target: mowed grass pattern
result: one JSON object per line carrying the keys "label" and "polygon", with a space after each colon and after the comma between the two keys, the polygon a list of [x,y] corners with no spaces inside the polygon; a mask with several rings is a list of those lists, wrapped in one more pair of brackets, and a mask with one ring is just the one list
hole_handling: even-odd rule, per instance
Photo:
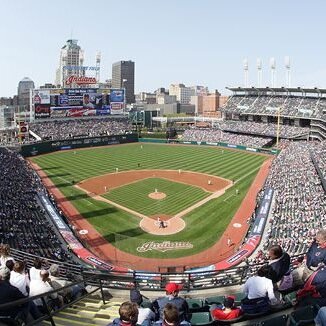
{"label": "mowed grass pattern", "polygon": [[[124,186],[112,190],[103,196],[104,197],[117,203],[148,216],[158,214],[172,215],[181,211],[210,195],[211,194],[197,187],[186,185],[181,183],[173,182],[159,178],[149,178],[144,180],[140,181]],[[151,199],[147,194],[155,192],[155,189],[166,194],[165,198],[159,200]]]}
{"label": "mowed grass pattern", "polygon": [[[56,185],[90,223],[112,244],[127,252],[141,256],[153,258],[169,258],[186,256],[199,252],[212,246],[220,237],[234,215],[263,162],[268,157],[242,151],[237,151],[205,146],[188,146],[145,144],[136,143],[125,145],[102,147],[83,150],[78,150],[76,154],[72,151],[66,151],[58,152],[33,158],[35,162],[41,166]],[[180,169],[210,174],[236,181],[235,185],[227,190],[224,195],[211,201],[191,212],[184,217],[187,225],[184,230],[174,235],[161,237],[145,233],[139,226],[139,219],[108,204],[94,200],[81,191],[72,186],[72,182],[78,182],[91,177],[114,172],[118,166],[119,171],[143,169],[168,169],[176,170]],[[165,252],[149,251],[141,254],[136,251],[137,247],[148,241],[163,241],[161,240],[180,241],[189,241],[195,246],[191,249]],[[235,196],[235,189],[239,189],[239,195]]]}

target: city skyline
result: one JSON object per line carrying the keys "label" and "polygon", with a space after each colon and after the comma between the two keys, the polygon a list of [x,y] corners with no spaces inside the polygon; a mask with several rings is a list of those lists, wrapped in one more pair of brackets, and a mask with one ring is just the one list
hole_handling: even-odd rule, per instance
{"label": "city skyline", "polygon": [[190,0],[186,2],[168,0],[163,3],[148,0],[116,2],[101,0],[91,6],[84,0],[45,2],[34,0],[28,2],[3,0],[2,7],[6,13],[0,23],[0,36],[3,43],[0,59],[1,76],[0,81],[0,96],[8,97],[16,94],[19,81],[26,77],[32,78],[37,88],[45,83],[54,83],[56,70],[58,66],[61,46],[70,38],[77,39],[81,47],[85,52],[85,65],[94,66],[97,51],[101,51],[102,58],[101,69],[101,82],[112,77],[112,63],[123,60],[135,62],[135,92],[145,91],[151,92],[160,87],[168,88],[170,84],[183,83],[187,86],[198,85],[206,86],[212,91],[217,88],[222,94],[227,94],[225,87],[244,86],[243,60],[247,58],[249,65],[248,82],[249,86],[257,86],[257,58],[262,58],[262,86],[270,86],[271,80],[269,62],[272,57],[276,59],[276,86],[285,86],[286,74],[284,58],[289,55],[291,62],[291,80],[294,87],[315,87],[326,88],[326,46],[319,37],[325,26],[323,15],[326,4],[321,0],[297,4],[291,0],[285,1],[277,0],[272,3],[264,1],[235,2],[207,0],[201,2]]}

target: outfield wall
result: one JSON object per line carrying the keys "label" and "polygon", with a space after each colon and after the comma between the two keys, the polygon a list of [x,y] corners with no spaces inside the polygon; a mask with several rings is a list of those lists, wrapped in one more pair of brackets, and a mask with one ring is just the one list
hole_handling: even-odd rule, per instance
{"label": "outfield wall", "polygon": [[30,144],[24,145],[21,146],[21,152],[22,156],[26,157],[39,155],[48,153],[56,151],[73,149],[91,147],[103,146],[115,144],[122,144],[127,143],[138,142],[138,135],[135,133],[132,134],[116,135],[93,137],[88,137],[68,139],[64,140],[48,141]]}
{"label": "outfield wall", "polygon": [[145,138],[141,138],[140,137],[139,142],[164,143],[173,143],[177,144],[194,145],[199,145],[216,146],[229,148],[234,149],[243,150],[252,152],[269,154],[274,155],[279,154],[280,150],[275,149],[269,150],[271,149],[257,148],[248,147],[241,145],[236,145],[228,143],[218,142],[193,141],[170,140],[159,139]]}

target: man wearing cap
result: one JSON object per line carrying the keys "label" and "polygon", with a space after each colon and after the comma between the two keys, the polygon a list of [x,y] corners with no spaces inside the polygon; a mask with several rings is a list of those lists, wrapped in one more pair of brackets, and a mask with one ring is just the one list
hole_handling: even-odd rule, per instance
{"label": "man wearing cap", "polygon": [[167,283],[165,287],[166,292],[166,296],[165,297],[159,298],[153,303],[153,307],[157,313],[157,318],[162,319],[163,317],[163,310],[167,303],[170,303],[176,306],[179,312],[180,316],[180,320],[187,320],[189,309],[188,305],[185,299],[178,296],[179,292],[182,288],[182,284],[171,283]]}
{"label": "man wearing cap", "polygon": [[211,314],[214,320],[229,320],[237,318],[241,316],[242,314],[242,310],[234,306],[235,297],[233,296],[226,296],[224,299],[223,306],[212,305],[211,310],[210,308]]}

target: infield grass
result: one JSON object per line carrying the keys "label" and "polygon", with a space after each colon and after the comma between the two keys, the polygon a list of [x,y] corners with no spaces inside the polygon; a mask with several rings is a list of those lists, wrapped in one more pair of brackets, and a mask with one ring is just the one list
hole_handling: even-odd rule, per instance
{"label": "infield grass", "polygon": [[[204,191],[200,188],[166,180],[159,178],[149,178],[138,182],[137,182],[111,190],[110,192],[103,196],[104,197],[121,205],[141,213],[148,216],[158,214],[173,215],[183,210],[210,195],[210,193]],[[147,194],[155,192],[155,189],[166,194],[164,199],[157,200],[149,198]]]}
{"label": "infield grass", "polygon": [[[78,210],[108,241],[122,250],[140,256],[152,258],[166,258],[181,257],[197,253],[210,247],[220,238],[245,196],[261,165],[268,157],[241,151],[237,151],[205,146],[189,146],[146,144],[135,143],[125,145],[102,147],[83,150],[59,152],[32,158],[32,160],[42,168],[65,196]],[[166,236],[157,236],[146,233],[139,227],[139,218],[118,209],[105,202],[96,201],[71,185],[91,177],[114,172],[118,166],[119,171],[130,170],[156,169],[183,170],[206,173],[236,181],[235,185],[227,190],[225,194],[206,203],[183,217],[187,225],[185,229],[177,234]],[[137,252],[137,248],[145,242],[162,240],[179,241],[188,241],[193,244],[193,248],[184,250],[163,252],[151,251],[141,253]],[[129,191],[133,188],[131,184],[114,190],[105,196],[110,200],[112,196],[116,196],[116,200],[127,201],[134,201],[136,205],[155,214],[155,208],[144,198],[133,197]],[[188,200],[192,203],[203,195],[193,190],[189,193],[181,191],[176,206],[172,203],[168,205],[172,212]],[[167,181],[172,189],[177,183]],[[235,196],[235,189],[239,189],[239,195]],[[132,193],[136,194],[140,191],[135,189]]]}

